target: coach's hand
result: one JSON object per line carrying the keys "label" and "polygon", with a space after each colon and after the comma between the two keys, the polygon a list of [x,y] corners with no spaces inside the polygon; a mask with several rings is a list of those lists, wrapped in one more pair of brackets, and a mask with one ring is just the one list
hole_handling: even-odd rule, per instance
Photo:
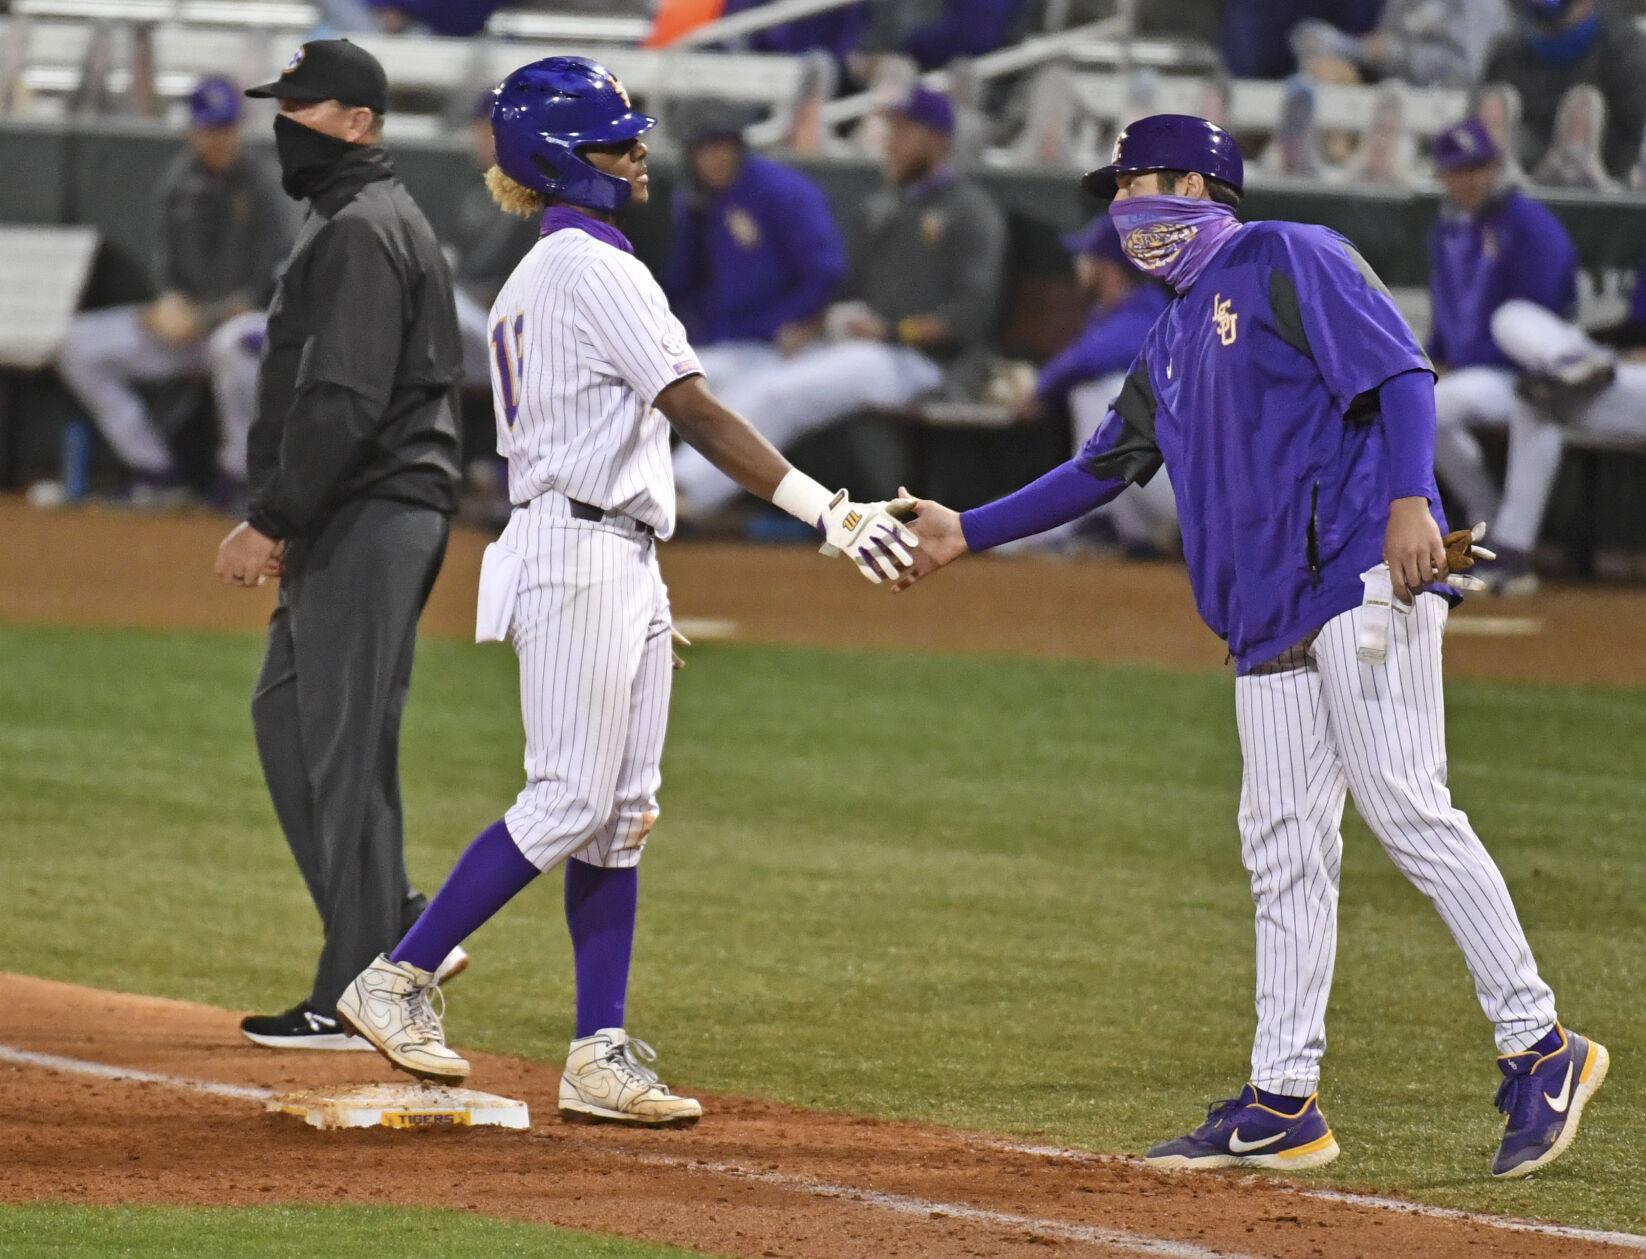
{"label": "coach's hand", "polygon": [[905,487],[899,489],[899,501],[912,501],[915,518],[912,526],[920,545],[913,553],[913,567],[896,581],[893,593],[903,590],[967,553],[968,547],[958,513],[934,501],[914,498]]}
{"label": "coach's hand", "polygon": [[1396,499],[1392,502],[1384,543],[1384,559],[1389,568],[1394,596],[1407,605],[1424,585],[1444,579],[1448,574],[1446,549],[1439,530],[1430,512],[1427,499],[1419,496]]}
{"label": "coach's hand", "polygon": [[862,503],[853,501],[844,489],[833,497],[823,514],[822,524],[825,540],[820,550],[826,555],[846,554],[855,562],[866,579],[878,585],[883,579],[895,579],[914,564],[910,551],[918,546],[915,534],[900,521],[914,508],[912,501],[899,500]]}
{"label": "coach's hand", "polygon": [[262,585],[268,576],[278,576],[281,570],[280,542],[260,532],[248,523],[240,523],[220,543],[214,572],[224,584],[248,587]]}

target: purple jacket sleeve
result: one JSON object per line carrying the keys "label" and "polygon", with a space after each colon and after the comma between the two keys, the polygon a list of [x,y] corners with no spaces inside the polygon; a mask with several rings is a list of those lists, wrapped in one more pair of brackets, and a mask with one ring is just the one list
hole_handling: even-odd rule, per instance
{"label": "purple jacket sleeve", "polygon": [[771,305],[769,313],[777,327],[819,316],[845,277],[847,265],[844,243],[826,198],[820,189],[809,181],[796,180],[784,208],[782,247],[799,274],[797,282]]}
{"label": "purple jacket sleeve", "polygon": [[1518,239],[1505,253],[1514,260],[1503,267],[1508,280],[1504,299],[1518,298],[1530,301],[1564,317],[1572,313],[1576,300],[1576,275],[1579,262],[1575,246],[1562,225],[1550,215],[1545,222],[1527,215],[1519,224]]}
{"label": "purple jacket sleeve", "polygon": [[1120,478],[1098,479],[1072,459],[1004,498],[961,514],[961,525],[969,550],[978,552],[1053,529],[1074,520],[1116,497],[1128,484]]}
{"label": "purple jacket sleeve", "polygon": [[1383,382],[1377,390],[1389,459],[1389,498],[1424,497],[1433,504],[1438,500],[1434,477],[1434,450],[1436,423],[1433,375],[1423,370],[1401,372]]}
{"label": "purple jacket sleeve", "polygon": [[1072,389],[1078,385],[1112,373],[1125,371],[1135,357],[1138,344],[1120,336],[1107,336],[1088,328],[1070,345],[1043,365],[1037,377],[1036,395],[1048,405],[1062,403]]}

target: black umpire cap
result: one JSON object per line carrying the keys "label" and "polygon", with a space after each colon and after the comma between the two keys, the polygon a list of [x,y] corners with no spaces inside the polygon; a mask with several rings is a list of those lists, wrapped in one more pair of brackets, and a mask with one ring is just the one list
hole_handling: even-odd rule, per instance
{"label": "black umpire cap", "polygon": [[277,80],[248,89],[247,97],[305,101],[335,100],[344,105],[368,108],[379,114],[387,112],[387,79],[381,63],[365,49],[345,39],[310,40],[295,52]]}

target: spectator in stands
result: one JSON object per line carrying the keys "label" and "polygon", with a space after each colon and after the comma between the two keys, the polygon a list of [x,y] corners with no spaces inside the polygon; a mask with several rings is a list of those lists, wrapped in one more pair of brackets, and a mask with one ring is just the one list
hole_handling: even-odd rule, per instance
{"label": "spectator in stands", "polygon": [[1571,87],[1578,84],[1593,84],[1604,98],[1608,115],[1602,149],[1605,168],[1614,178],[1625,179],[1638,158],[1646,128],[1646,38],[1629,22],[1616,18],[1599,0],[1517,0],[1524,14],[1521,30],[1497,42],[1482,73],[1485,82],[1510,84],[1518,91],[1523,109],[1519,157],[1525,169],[1535,169],[1554,137],[1557,107]]}
{"label": "spectator in stands", "polygon": [[168,445],[137,388],[140,383],[208,375],[213,387],[219,429],[218,472],[211,498],[226,510],[237,506],[246,480],[246,445],[265,305],[271,296],[276,268],[288,250],[293,226],[278,174],[268,159],[242,150],[240,92],[227,78],[203,78],[189,98],[188,146],[163,176],[157,193],[156,270],[161,296],[146,304],[118,306],[82,313],[72,322],[57,364],[63,381],[87,411],[127,472],[127,498],[138,506],[177,504],[187,498]]}
{"label": "spectator in stands", "polygon": [[416,32],[443,36],[466,37],[483,32],[493,13],[511,4],[514,0],[317,0],[324,26],[336,34],[368,33],[378,31],[393,33]]}
{"label": "spectator in stands", "polygon": [[1468,114],[1482,122],[1502,157],[1505,182],[1522,182],[1525,178],[1525,172],[1519,161],[1522,110],[1518,90],[1507,84],[1484,84],[1473,94]]}
{"label": "spectator in stands", "polygon": [[1536,184],[1552,187],[1578,188],[1603,192],[1616,191],[1617,184],[1606,171],[1601,154],[1601,144],[1605,129],[1606,103],[1599,90],[1585,83],[1571,88],[1558,108],[1555,137],[1531,178]]}
{"label": "spectator in stands", "polygon": [[1510,28],[1509,0],[1389,0],[1375,29],[1362,35],[1348,33],[1319,18],[1303,18],[1292,32],[1292,47],[1304,72],[1321,83],[1351,84],[1393,79],[1416,86],[1469,87],[1476,82],[1492,44]]}
{"label": "spectator in stands", "polygon": [[[538,223],[500,212],[482,178],[476,177],[458,204],[454,231],[446,243],[455,252],[454,295],[462,343],[465,385],[473,389],[490,386],[489,316],[491,306],[504,282],[538,238]],[[494,94],[487,90],[475,100],[469,126],[471,149],[479,173],[483,173],[495,163],[495,144],[489,117]]]}
{"label": "spectator in stands", "polygon": [[1300,21],[1311,18],[1321,20],[1342,31],[1360,36],[1372,32],[1381,14],[1385,0],[1225,0],[1222,33],[1222,48],[1226,70],[1234,78],[1282,79],[1294,74],[1299,67],[1290,42],[1291,33]]}
{"label": "spectator in stands", "polygon": [[1288,83],[1281,104],[1281,112],[1269,144],[1260,158],[1260,166],[1266,173],[1296,178],[1318,178],[1327,166],[1321,155],[1322,141],[1316,122],[1316,89],[1305,76],[1294,76]]}
{"label": "spectator in stands", "polygon": [[1577,250],[1558,218],[1505,179],[1503,156],[1482,122],[1470,118],[1447,129],[1435,140],[1434,161],[1448,201],[1429,239],[1432,322],[1428,351],[1441,375],[1435,389],[1437,424],[1435,463],[1441,482],[1460,499],[1470,521],[1496,519],[1500,493],[1487,472],[1473,428],[1507,426],[1514,412],[1518,369],[1493,336],[1493,317],[1503,304],[1518,299],[1570,319],[1576,303]]}
{"label": "spectator in stands", "polygon": [[[1017,407],[1019,418],[1026,420],[1060,412],[1069,414],[1075,454],[1104,422],[1149,329],[1169,303],[1169,293],[1129,263],[1112,220],[1105,211],[1061,241],[1072,256],[1079,286],[1094,305],[1077,339],[1040,368],[1032,396]],[[1098,513],[1112,526],[1122,545],[1131,553],[1153,555],[1168,551],[1176,542],[1176,509],[1170,483],[1161,472],[1146,486],[1134,486],[1135,502],[1122,506],[1123,495]]]}
{"label": "spectator in stands", "polygon": [[952,102],[943,94],[917,85],[885,111],[887,141],[882,165],[888,184],[865,201],[855,231],[846,299],[825,312],[827,342],[754,373],[738,387],[744,414],[781,449],[804,435],[868,407],[902,407],[945,386],[958,395],[976,391],[988,362],[988,339],[997,321],[1006,233],[1003,214],[979,187],[957,176],[949,162],[955,124]]}
{"label": "spectator in stands", "polygon": [[1412,182],[1416,152],[1416,140],[1406,122],[1406,89],[1398,82],[1390,81],[1380,85],[1370,121],[1347,172],[1351,187],[1382,185],[1406,188]]}
{"label": "spectator in stands", "polygon": [[[864,1],[772,26],[743,38],[738,44],[754,51],[789,54],[800,54],[816,50],[827,52],[840,64],[859,47],[869,26],[869,4]],[[724,0],[723,17],[771,4],[773,0]]]}
{"label": "spectator in stands", "polygon": [[1015,33],[1026,6],[1026,0],[944,0],[939,13],[931,20],[904,35],[900,46],[903,53],[915,60],[922,70],[939,69],[958,57],[976,57],[1006,46]]}
{"label": "spectator in stands", "polygon": [[[808,176],[748,150],[741,132],[750,118],[732,107],[712,104],[684,120],[687,176],[673,198],[673,240],[661,281],[718,396],[730,407],[760,423],[758,391],[763,374],[808,349],[822,334],[822,315],[847,271],[845,247],[824,193]],[[681,444],[675,455],[675,477],[682,519],[699,520],[719,510],[736,497],[739,488],[690,445]]]}

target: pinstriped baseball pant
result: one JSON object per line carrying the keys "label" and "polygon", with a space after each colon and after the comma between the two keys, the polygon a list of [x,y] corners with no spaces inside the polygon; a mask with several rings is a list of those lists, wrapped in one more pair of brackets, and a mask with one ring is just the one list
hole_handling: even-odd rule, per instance
{"label": "pinstriped baseball pant", "polygon": [[1257,1029],[1252,1055],[1252,1083],[1265,1090],[1298,1097],[1316,1091],[1326,1042],[1325,1014],[1333,973],[1342,842],[1340,827],[1346,790],[1400,872],[1431,900],[1463,952],[1481,1007],[1493,1024],[1500,1053],[1520,1052],[1538,1040],[1556,1021],[1553,994],[1540,977],[1502,875],[1447,790],[1441,646],[1449,606],[1438,595],[1421,595],[1410,614],[1394,614],[1386,665],[1364,665],[1356,657],[1359,608],[1335,618],[1324,626],[1294,667],[1242,676],[1236,681],[1236,712],[1244,763],[1239,815],[1243,862],[1249,874],[1256,913]]}
{"label": "pinstriped baseball pant", "polygon": [[504,820],[522,854],[544,871],[573,856],[598,867],[636,866],[658,813],[657,795],[672,679],[671,614],[652,536],[626,524],[571,519],[564,498],[546,493],[514,513],[499,542],[526,557],[510,634],[518,658],[527,783]]}

